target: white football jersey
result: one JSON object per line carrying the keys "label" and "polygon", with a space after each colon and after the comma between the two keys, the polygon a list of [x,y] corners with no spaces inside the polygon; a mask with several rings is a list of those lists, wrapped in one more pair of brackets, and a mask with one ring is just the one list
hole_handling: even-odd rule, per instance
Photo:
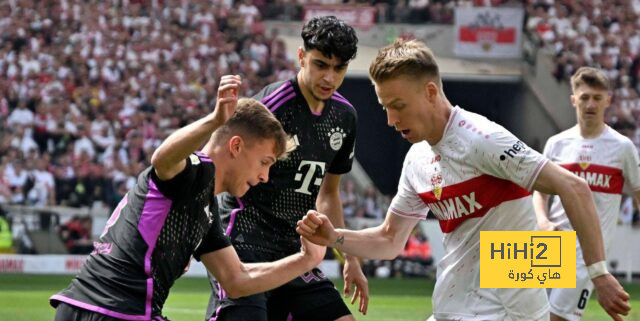
{"label": "white football jersey", "polygon": [[444,235],[445,255],[438,265],[437,280],[433,296],[434,314],[436,318],[491,319],[500,318],[499,313],[509,310],[513,319],[528,318],[546,313],[548,306],[544,289],[479,289],[479,265],[480,231],[504,231],[535,230],[536,224],[530,190],[547,159],[529,147],[504,128],[480,115],[454,107],[442,138],[434,147],[423,141],[412,146],[405,159],[397,193],[388,209],[396,215],[424,219],[430,210],[438,220]]}
{"label": "white football jersey", "polygon": [[[580,136],[579,127],[576,126],[551,137],[548,140],[543,153],[546,157],[586,180],[591,190],[600,220],[605,247],[607,250],[611,242],[619,213],[623,187],[626,182],[630,191],[636,191],[640,189],[640,173],[639,169],[640,161],[635,146],[631,140],[607,126],[599,137],[591,139],[585,139]],[[549,214],[550,222],[559,223],[562,230],[573,230],[559,199],[554,196]]]}

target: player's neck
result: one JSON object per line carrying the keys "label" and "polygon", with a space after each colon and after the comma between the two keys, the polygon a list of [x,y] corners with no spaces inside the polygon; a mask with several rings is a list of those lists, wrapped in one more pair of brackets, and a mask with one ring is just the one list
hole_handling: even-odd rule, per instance
{"label": "player's neck", "polygon": [[297,76],[297,81],[300,89],[311,112],[315,114],[321,114],[325,105],[324,101],[316,98],[304,82],[301,76],[300,71]]}
{"label": "player's neck", "polygon": [[596,138],[600,136],[606,127],[606,124],[603,122],[592,123],[588,122],[583,122],[578,124],[578,125],[580,132],[581,137],[588,139]]}
{"label": "player's neck", "polygon": [[214,195],[224,192],[224,188],[223,184],[224,180],[224,173],[222,169],[225,167],[223,163],[224,161],[222,153],[220,148],[216,148],[211,140],[205,144],[201,151],[205,154],[211,159],[214,166],[215,173],[214,180]]}
{"label": "player's neck", "polygon": [[445,133],[445,129],[448,123],[451,116],[453,107],[452,106],[447,99],[445,99],[439,103],[443,104],[435,110],[440,110],[442,111],[435,115],[434,129],[432,136],[425,139],[429,144],[430,146],[434,146],[438,144],[443,138]]}

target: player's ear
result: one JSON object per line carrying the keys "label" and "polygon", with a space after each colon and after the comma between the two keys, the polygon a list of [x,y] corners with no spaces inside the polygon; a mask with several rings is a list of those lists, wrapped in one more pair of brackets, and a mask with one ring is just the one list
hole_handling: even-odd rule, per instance
{"label": "player's ear", "polygon": [[573,93],[571,96],[570,94],[570,100],[571,104],[575,109],[576,105],[576,99],[577,99],[575,95]]}
{"label": "player's ear", "polygon": [[435,82],[431,81],[427,81],[425,85],[425,93],[427,97],[426,97],[430,102],[434,101],[437,96],[439,92],[439,89]]}
{"label": "player's ear", "polygon": [[242,151],[244,147],[244,141],[242,137],[235,135],[237,136],[232,136],[229,140],[229,148],[230,154],[232,158],[236,158]]}
{"label": "player's ear", "polygon": [[605,109],[610,107],[611,103],[612,96],[608,91],[605,97],[606,103]]}
{"label": "player's ear", "polygon": [[300,67],[304,67],[304,58],[305,52],[302,46],[299,46],[297,50],[297,54],[299,61],[299,63]]}

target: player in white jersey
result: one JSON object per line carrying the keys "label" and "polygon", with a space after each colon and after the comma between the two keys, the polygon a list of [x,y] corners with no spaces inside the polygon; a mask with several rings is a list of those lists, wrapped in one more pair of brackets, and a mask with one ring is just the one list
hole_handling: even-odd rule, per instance
{"label": "player in white jersey", "polygon": [[[572,91],[571,101],[576,110],[578,124],[548,139],[543,153],[548,158],[585,180],[592,191],[602,230],[605,249],[605,254],[609,250],[619,212],[623,187],[626,182],[636,201],[640,201],[640,174],[638,153],[632,141],[606,125],[604,121],[604,114],[610,103],[609,80],[602,71],[589,67],[579,68],[571,79]],[[583,258],[580,244],[578,241],[576,260],[576,288],[550,289],[549,294],[552,321],[565,320],[580,320],[593,289],[593,285]],[[541,230],[573,230],[561,202],[555,197],[549,210],[548,205],[549,195],[535,191],[533,198],[539,226]]]}
{"label": "player in white jersey", "polygon": [[[584,181],[528,147],[505,129],[481,116],[451,105],[444,94],[437,64],[432,53],[422,42],[400,40],[380,50],[369,69],[379,101],[386,110],[388,123],[414,144],[406,157],[397,193],[392,202],[385,220],[380,226],[358,231],[335,229],[323,214],[311,210],[298,224],[298,232],[318,244],[330,245],[350,254],[368,258],[391,259],[401,253],[408,237],[419,220],[425,218],[430,209],[439,220],[444,236],[445,256],[439,264],[436,284],[433,296],[433,320],[549,320],[548,303],[544,289],[481,289],[479,285],[479,232],[485,230],[535,230],[535,218],[530,193],[532,189],[559,195],[583,245],[585,261],[590,265],[605,261],[604,250],[596,210],[588,187]],[[626,315],[629,310],[628,295],[611,274],[604,273],[593,279],[600,302],[609,313]]]}

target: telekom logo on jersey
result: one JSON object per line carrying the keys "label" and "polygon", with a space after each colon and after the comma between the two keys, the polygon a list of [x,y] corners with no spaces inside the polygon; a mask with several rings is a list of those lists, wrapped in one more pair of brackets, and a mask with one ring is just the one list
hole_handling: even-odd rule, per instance
{"label": "telekom logo on jersey", "polygon": [[466,220],[472,218],[482,217],[490,210],[505,202],[521,198],[530,195],[528,191],[512,182],[488,175],[482,175],[465,181],[454,184],[448,185],[443,181],[441,186],[434,185],[432,190],[418,194],[422,200],[429,208],[432,213],[438,218],[441,228],[444,233],[448,233],[453,231]]}

